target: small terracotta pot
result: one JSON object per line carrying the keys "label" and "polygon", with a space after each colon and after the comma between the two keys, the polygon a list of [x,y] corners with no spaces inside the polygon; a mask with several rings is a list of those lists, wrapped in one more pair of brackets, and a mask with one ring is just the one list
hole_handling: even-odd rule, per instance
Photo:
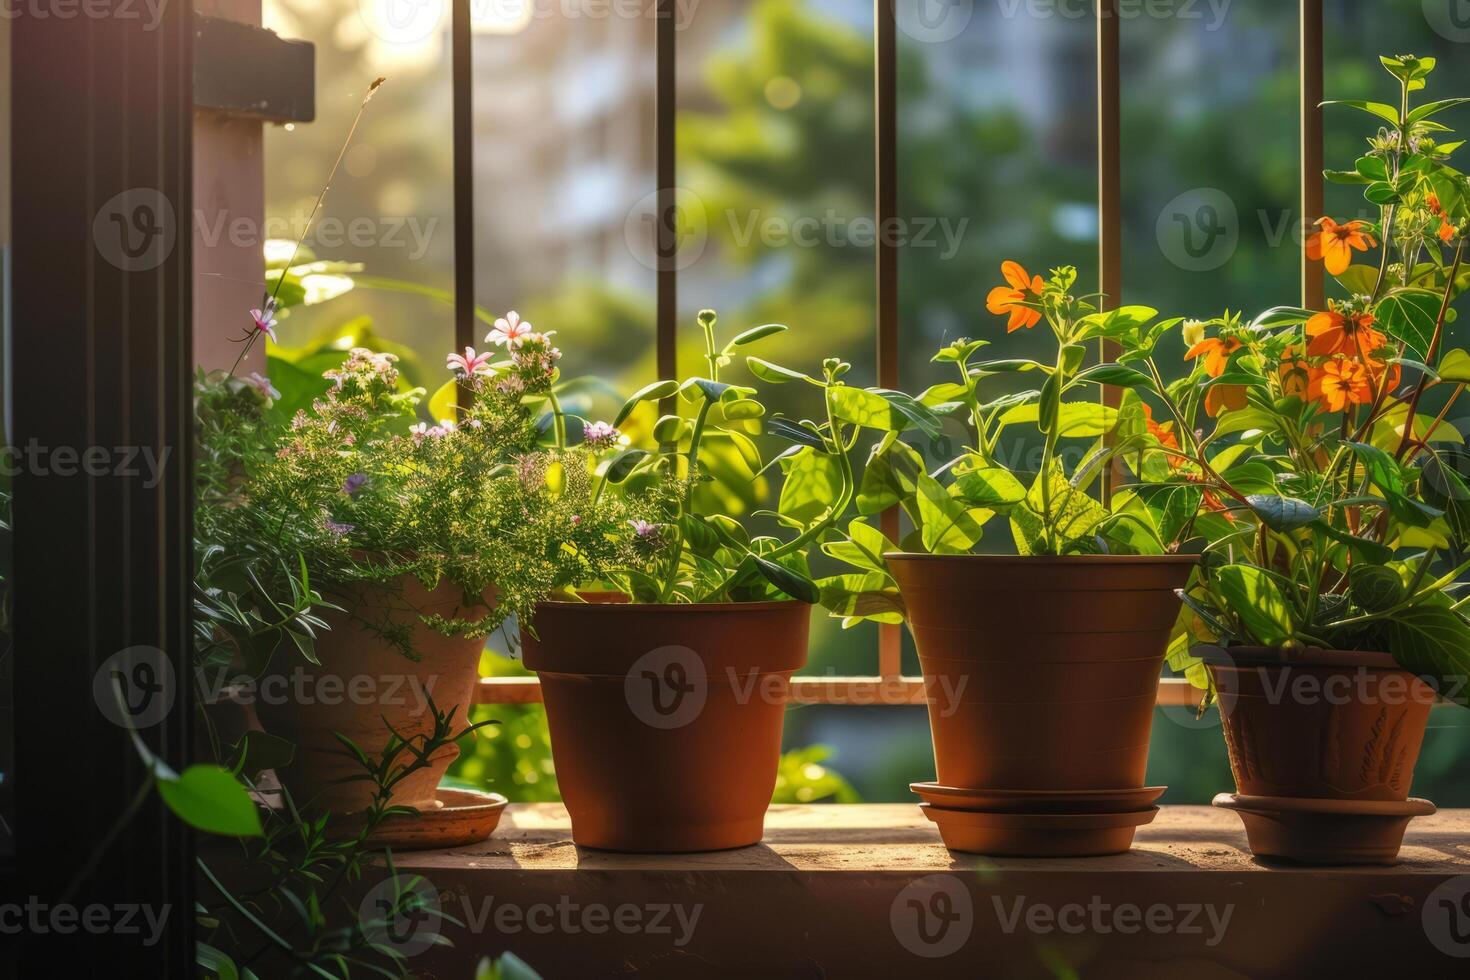
{"label": "small terracotta pot", "polygon": [[796,601],[734,604],[659,605],[622,603],[546,603],[538,608],[533,632],[523,629],[523,662],[540,676],[558,779],[577,845],[618,851],[666,853],[727,849],[758,843],[776,779],[789,676],[805,663],[811,606]]}
{"label": "small terracotta pot", "polygon": [[902,592],[926,684],[938,784],[971,790],[1129,790],[1143,787],[1158,680],[1170,630],[1180,610],[1174,591],[1185,586],[1196,559],[1192,556],[1109,556],[1045,557],[885,555]]}
{"label": "small terracotta pot", "polygon": [[1310,648],[1290,656],[1279,651],[1256,647],[1204,648],[1200,651],[1219,693],[1220,711],[1232,769],[1239,793],[1250,796],[1354,800],[1403,801],[1407,798],[1435,694],[1430,688],[1385,653],[1330,651]]}
{"label": "small terracotta pot", "polygon": [[[299,807],[308,805],[322,812],[349,813],[366,809],[372,802],[373,785],[334,733],[348,737],[373,760],[385,748],[393,730],[406,738],[432,733],[434,722],[428,699],[442,712],[452,711],[456,731],[467,725],[484,639],[446,636],[422,624],[420,615],[476,620],[487,614],[484,606],[464,607],[462,589],[446,583],[429,592],[413,576],[405,576],[393,588],[355,587],[331,598],[347,611],[323,614],[331,629],[318,635],[316,653],[320,666],[309,663],[290,650],[279,651],[260,684],[256,710],[264,729],[296,744],[293,762],[276,773]],[[459,752],[451,743],[435,754],[427,765],[398,783],[390,802],[422,809],[434,807],[436,786]],[[404,636],[415,660],[383,636],[385,629]]]}

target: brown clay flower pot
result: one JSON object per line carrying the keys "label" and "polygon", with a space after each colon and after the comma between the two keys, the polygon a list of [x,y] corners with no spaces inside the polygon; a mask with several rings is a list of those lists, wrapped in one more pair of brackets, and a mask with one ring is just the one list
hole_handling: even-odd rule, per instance
{"label": "brown clay flower pot", "polygon": [[[264,729],[295,744],[293,761],[276,773],[299,807],[309,805],[321,812],[346,813],[367,809],[374,791],[363,770],[333,733],[349,738],[374,760],[391,738],[390,728],[406,738],[432,732],[434,722],[428,699],[443,713],[452,710],[455,731],[467,725],[484,639],[447,636],[422,624],[420,615],[474,620],[486,615],[485,607],[463,608],[463,591],[446,583],[431,591],[409,575],[391,589],[360,586],[332,599],[347,611],[324,614],[331,629],[320,634],[316,646],[319,667],[288,651],[279,652],[259,686],[256,711]],[[428,765],[407,777],[395,788],[391,803],[424,809],[435,806],[435,789],[459,750],[451,743],[435,754]],[[384,636],[385,631],[405,638],[415,660]],[[412,757],[405,753],[399,760],[407,764]]]}
{"label": "brown clay flower pot", "polygon": [[1255,647],[1204,648],[1201,652],[1217,689],[1222,722],[1238,794],[1222,794],[1214,804],[1236,811],[1245,823],[1252,851],[1258,855],[1314,864],[1393,863],[1410,818],[1434,811],[1429,801],[1407,799],[1435,692],[1386,653],[1310,649],[1288,652]]}
{"label": "brown clay flower pot", "polygon": [[763,818],[775,786],[789,676],[805,663],[811,606],[795,602],[687,605],[546,603],[538,608],[533,633],[523,630],[523,662],[540,676],[557,776],[577,845],[618,851],[668,853],[726,849],[758,843],[763,833]]}
{"label": "brown clay flower pot", "polygon": [[902,593],[924,676],[935,752],[937,783],[962,789],[1015,791],[1122,790],[1142,788],[1159,676],[1170,630],[1180,610],[1175,590],[1184,587],[1196,559],[1192,556],[1116,556],[1038,557],[885,555]]}
{"label": "brown clay flower pot", "polygon": [[1433,691],[1386,653],[1328,651],[1312,648],[1289,655],[1280,651],[1254,647],[1203,648],[1201,652],[1216,686],[1233,775],[1240,793],[1253,796],[1357,800],[1403,801],[1407,798],[1434,696]]}

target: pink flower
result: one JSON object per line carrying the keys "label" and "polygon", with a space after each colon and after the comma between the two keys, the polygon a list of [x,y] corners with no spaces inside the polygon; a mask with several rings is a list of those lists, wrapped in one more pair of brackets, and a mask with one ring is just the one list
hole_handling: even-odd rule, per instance
{"label": "pink flower", "polygon": [[497,319],[492,329],[486,336],[486,342],[490,342],[513,349],[519,346],[526,337],[534,333],[532,325],[528,322],[523,322],[516,311],[510,311],[503,317]]}
{"label": "pink flower", "polygon": [[650,523],[641,519],[629,521],[638,537],[646,540],[655,537],[659,532],[659,525]]}
{"label": "pink flower", "polygon": [[611,448],[617,444],[621,436],[620,430],[605,421],[596,421],[587,425],[584,430],[584,439],[587,446],[592,452],[600,452]]}
{"label": "pink flower", "polygon": [[256,332],[265,333],[273,342],[277,342],[277,337],[274,328],[278,322],[274,316],[276,306],[275,301],[273,298],[266,300],[264,309],[252,309],[250,313]]}
{"label": "pink flower", "polygon": [[450,435],[456,428],[452,421],[445,420],[434,426],[421,422],[410,425],[409,433],[416,444],[422,444],[425,439],[440,439]]}
{"label": "pink flower", "polygon": [[247,384],[256,390],[264,397],[271,400],[277,400],[281,398],[280,392],[272,386],[269,380],[258,372],[252,372],[249,376],[243,379]]}
{"label": "pink flower", "polygon": [[446,367],[451,370],[465,377],[481,374],[491,373],[491,355],[487,353],[477,354],[473,347],[465,347],[463,355],[456,353],[450,353],[447,357]]}

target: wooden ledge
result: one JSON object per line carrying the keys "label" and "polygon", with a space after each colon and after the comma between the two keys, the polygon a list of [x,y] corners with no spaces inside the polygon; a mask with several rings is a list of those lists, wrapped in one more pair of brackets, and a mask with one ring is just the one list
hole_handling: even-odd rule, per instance
{"label": "wooden ledge", "polygon": [[[1470,957],[1470,908],[1439,904],[1470,894],[1470,811],[1446,811],[1414,821],[1398,866],[1321,869],[1264,865],[1251,857],[1237,817],[1209,807],[1165,807],[1127,855],[1088,859],[994,859],[949,853],[915,805],[783,806],[770,809],[762,844],[735,851],[676,856],[619,855],[575,848],[564,808],[544,805],[511,805],[492,839],[473,847],[395,855],[399,871],[420,876],[440,895],[442,910],[465,923],[438,925],[454,947],[433,946],[409,958],[409,968],[422,976],[465,976],[478,958],[510,949],[550,978],[563,976],[730,977],[958,976],[1035,977],[1235,977],[1368,976],[1414,968],[1426,976],[1457,975],[1470,961],[1449,956],[1442,946]],[[369,872],[361,885],[367,889],[382,880]]]}

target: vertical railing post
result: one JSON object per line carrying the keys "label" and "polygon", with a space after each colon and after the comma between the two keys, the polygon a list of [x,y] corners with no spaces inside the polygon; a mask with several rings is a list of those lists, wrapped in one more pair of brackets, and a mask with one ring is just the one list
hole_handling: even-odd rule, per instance
{"label": "vertical railing post", "polygon": [[[451,19],[453,178],[454,236],[454,277],[455,345],[458,350],[476,344],[475,282],[475,237],[473,125],[471,0],[454,0]],[[461,385],[461,395],[467,394]]]}
{"label": "vertical railing post", "polygon": [[[1117,0],[1097,0],[1096,13],[1098,213],[1099,221],[1099,289],[1102,294],[1102,309],[1115,308],[1121,304],[1123,285],[1122,272],[1120,62],[1120,23]],[[1102,488],[1105,501],[1110,498],[1113,487],[1121,475],[1116,462],[1103,473]],[[1121,388],[1104,385],[1101,396],[1105,405],[1116,407],[1121,403]],[[1102,340],[1099,355],[1103,361],[1113,361],[1119,354],[1117,342]]]}
{"label": "vertical railing post", "polygon": [[657,258],[656,313],[656,360],[659,379],[671,379],[677,376],[677,263],[679,244],[675,130],[676,122],[676,0],[658,0],[655,23],[655,135],[657,206],[655,253]]}
{"label": "vertical railing post", "polygon": [[[1300,85],[1301,178],[1300,197],[1303,242],[1312,225],[1324,212],[1322,103],[1324,99],[1323,44],[1323,0],[1300,0]],[[1300,257],[1302,303],[1305,308],[1319,310],[1325,307],[1325,286],[1324,269],[1321,263],[1310,261],[1303,246]]]}
{"label": "vertical railing post", "polygon": [[[896,106],[897,88],[896,17],[893,0],[875,0],[874,13],[875,35],[875,219],[878,232],[876,245],[877,381],[882,388],[897,389],[900,383],[898,281],[898,248],[889,226],[898,219]],[[883,623],[879,628],[879,673],[884,679],[901,675],[901,626]],[[900,515],[896,507],[881,514],[881,529],[893,542],[900,538]]]}

